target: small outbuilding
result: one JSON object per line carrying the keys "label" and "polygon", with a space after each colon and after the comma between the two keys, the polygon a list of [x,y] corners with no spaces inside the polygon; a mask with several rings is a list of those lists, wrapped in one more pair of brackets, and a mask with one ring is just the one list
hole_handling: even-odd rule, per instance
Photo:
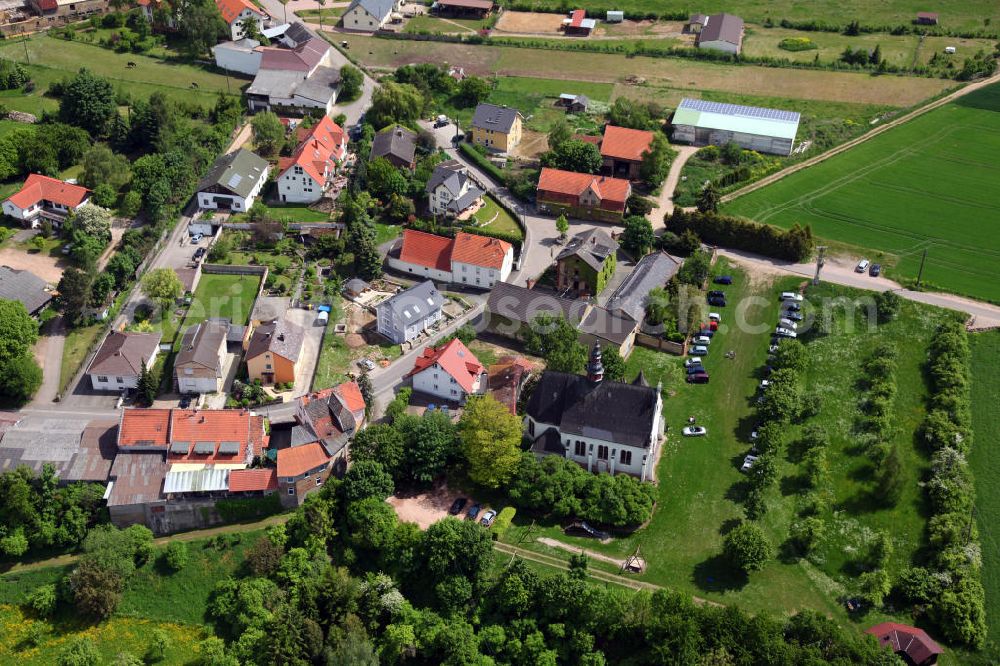
{"label": "small outbuilding", "polygon": [[620,23],[624,21],[624,12],[620,10],[608,10],[606,14],[606,23]]}
{"label": "small outbuilding", "polygon": [[697,13],[691,15],[688,20],[684,25],[683,32],[691,34],[699,34],[708,22],[708,17],[703,14]]}
{"label": "small outbuilding", "polygon": [[937,25],[939,21],[939,17],[938,13],[932,12],[918,12],[916,16],[915,23],[919,25]]}
{"label": "small outbuilding", "polygon": [[566,93],[562,93],[559,97],[555,105],[564,108],[571,113],[583,113],[587,111],[590,101],[588,97],[584,95]]}
{"label": "small outbuilding", "polygon": [[933,666],[937,664],[938,656],[945,651],[923,630],[913,626],[892,622],[884,622],[867,629],[865,633],[874,636],[878,641],[880,646],[888,646],[907,664],[914,666]]}
{"label": "small outbuilding", "polygon": [[570,12],[568,18],[563,20],[563,30],[566,35],[585,36],[589,36],[596,26],[596,20],[586,18],[586,11],[583,9],[577,9]]}

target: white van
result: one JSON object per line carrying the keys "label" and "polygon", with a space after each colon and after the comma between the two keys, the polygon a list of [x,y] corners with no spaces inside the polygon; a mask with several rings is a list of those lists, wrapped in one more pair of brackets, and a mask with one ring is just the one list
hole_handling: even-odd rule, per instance
{"label": "white van", "polygon": [[955,54],[956,52],[956,47],[952,46],[947,46],[949,47],[945,47],[944,52],[947,54]]}
{"label": "white van", "polygon": [[858,264],[855,269],[857,273],[864,273],[868,268],[870,264],[869,260],[865,259],[861,259],[861,260]]}

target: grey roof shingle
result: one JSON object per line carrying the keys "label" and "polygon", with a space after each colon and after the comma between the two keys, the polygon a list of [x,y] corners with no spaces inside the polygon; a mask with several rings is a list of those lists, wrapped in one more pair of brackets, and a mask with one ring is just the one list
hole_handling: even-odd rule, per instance
{"label": "grey roof shingle", "polygon": [[740,17],[724,13],[709,16],[707,24],[701,31],[697,42],[722,41],[738,45],[742,42],[744,23]]}
{"label": "grey roof shingle", "polygon": [[496,283],[487,300],[487,310],[493,315],[523,324],[529,324],[537,317],[544,314],[564,318],[575,326],[580,322],[586,312],[588,305],[586,300],[561,298],[551,293],[529,289],[504,282]]}
{"label": "grey roof shingle", "polygon": [[354,8],[359,6],[371,15],[381,20],[387,18],[395,6],[395,0],[353,0],[344,13],[348,12]]}
{"label": "grey roof shingle", "polygon": [[45,291],[46,282],[27,270],[17,270],[5,265],[0,267],[0,299],[20,301],[31,315],[45,306],[52,298],[51,294]]}
{"label": "grey roof shingle", "polygon": [[230,322],[225,319],[209,319],[189,328],[183,336],[181,348],[176,357],[175,367],[191,364],[200,365],[206,368],[221,371],[221,362],[217,352],[227,338]]}
{"label": "grey roof shingle", "polygon": [[157,348],[162,337],[160,333],[128,333],[116,331],[112,331],[105,339],[92,361],[87,373],[125,377],[139,376],[144,362],[149,359]]}
{"label": "grey roof shingle", "polygon": [[394,156],[406,163],[412,163],[415,157],[417,134],[400,125],[395,125],[378,132],[373,139],[369,159],[372,160],[381,157]]}
{"label": "grey roof shingle", "polygon": [[247,347],[246,356],[248,360],[254,358],[267,351],[271,352],[294,363],[298,360],[305,336],[305,331],[301,326],[285,319],[280,319],[274,322],[260,325],[254,329]]}
{"label": "grey roof shingle", "polygon": [[537,422],[557,426],[562,433],[579,435],[636,447],[648,448],[653,430],[658,394],[654,388],[606,380],[595,384],[583,376],[560,372],[544,371],[527,404],[526,413]]}
{"label": "grey roof shingle", "polygon": [[267,161],[248,150],[242,148],[234,152],[218,158],[210,169],[198,184],[198,190],[204,190],[214,185],[225,189],[240,197],[247,197],[251,192],[269,166]]}
{"label": "grey roof shingle", "polygon": [[481,103],[476,108],[471,123],[471,127],[488,130],[499,131],[505,134],[510,132],[517,118],[520,114],[518,110],[511,107],[502,106],[486,103]]}
{"label": "grey roof shingle", "polygon": [[556,260],[560,261],[573,256],[577,256],[595,270],[600,272],[606,259],[618,250],[619,244],[604,230],[597,228],[592,228],[574,236],[568,242],[562,251],[557,255]]}
{"label": "grey roof shingle", "polygon": [[397,294],[381,303],[376,307],[390,310],[396,318],[408,324],[423,320],[443,306],[444,298],[436,288],[431,280],[427,280]]}
{"label": "grey roof shingle", "polygon": [[620,312],[613,312],[601,307],[593,307],[587,313],[585,317],[578,326],[578,330],[585,333],[620,346],[635,332],[638,326],[638,322],[626,313]]}
{"label": "grey roof shingle", "polygon": [[646,255],[638,262],[632,271],[613,293],[605,306],[610,310],[624,312],[641,323],[645,317],[645,311],[649,292],[653,289],[664,287],[683,264],[680,260],[664,252],[657,252]]}

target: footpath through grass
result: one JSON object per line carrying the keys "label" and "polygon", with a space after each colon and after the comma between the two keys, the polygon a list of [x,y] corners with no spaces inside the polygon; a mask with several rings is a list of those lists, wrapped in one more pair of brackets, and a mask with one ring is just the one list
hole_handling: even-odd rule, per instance
{"label": "footpath through grass", "polygon": [[888,275],[900,279],[916,278],[925,250],[924,283],[980,299],[1000,301],[1000,283],[994,278],[1000,269],[1000,160],[1000,85],[992,85],[919,117],[832,158],[726,204],[723,211],[783,227],[810,225],[817,236],[900,257]]}
{"label": "footpath through grass", "polygon": [[983,556],[982,579],[986,594],[986,610],[989,629],[987,650],[994,664],[1000,662],[1000,563],[1000,460],[996,455],[996,442],[1000,440],[1000,410],[997,405],[1000,398],[1000,331],[991,331],[970,335],[972,353],[972,403],[973,425],[975,438],[969,460],[975,481],[976,495],[976,516]]}

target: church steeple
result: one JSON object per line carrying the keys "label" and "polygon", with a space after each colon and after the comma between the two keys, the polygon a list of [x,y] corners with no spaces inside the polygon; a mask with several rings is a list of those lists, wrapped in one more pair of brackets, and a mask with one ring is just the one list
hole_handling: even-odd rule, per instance
{"label": "church steeple", "polygon": [[599,342],[595,342],[590,354],[590,359],[587,368],[587,376],[589,381],[594,384],[598,384],[603,380],[604,372],[604,368],[602,362],[601,348]]}

